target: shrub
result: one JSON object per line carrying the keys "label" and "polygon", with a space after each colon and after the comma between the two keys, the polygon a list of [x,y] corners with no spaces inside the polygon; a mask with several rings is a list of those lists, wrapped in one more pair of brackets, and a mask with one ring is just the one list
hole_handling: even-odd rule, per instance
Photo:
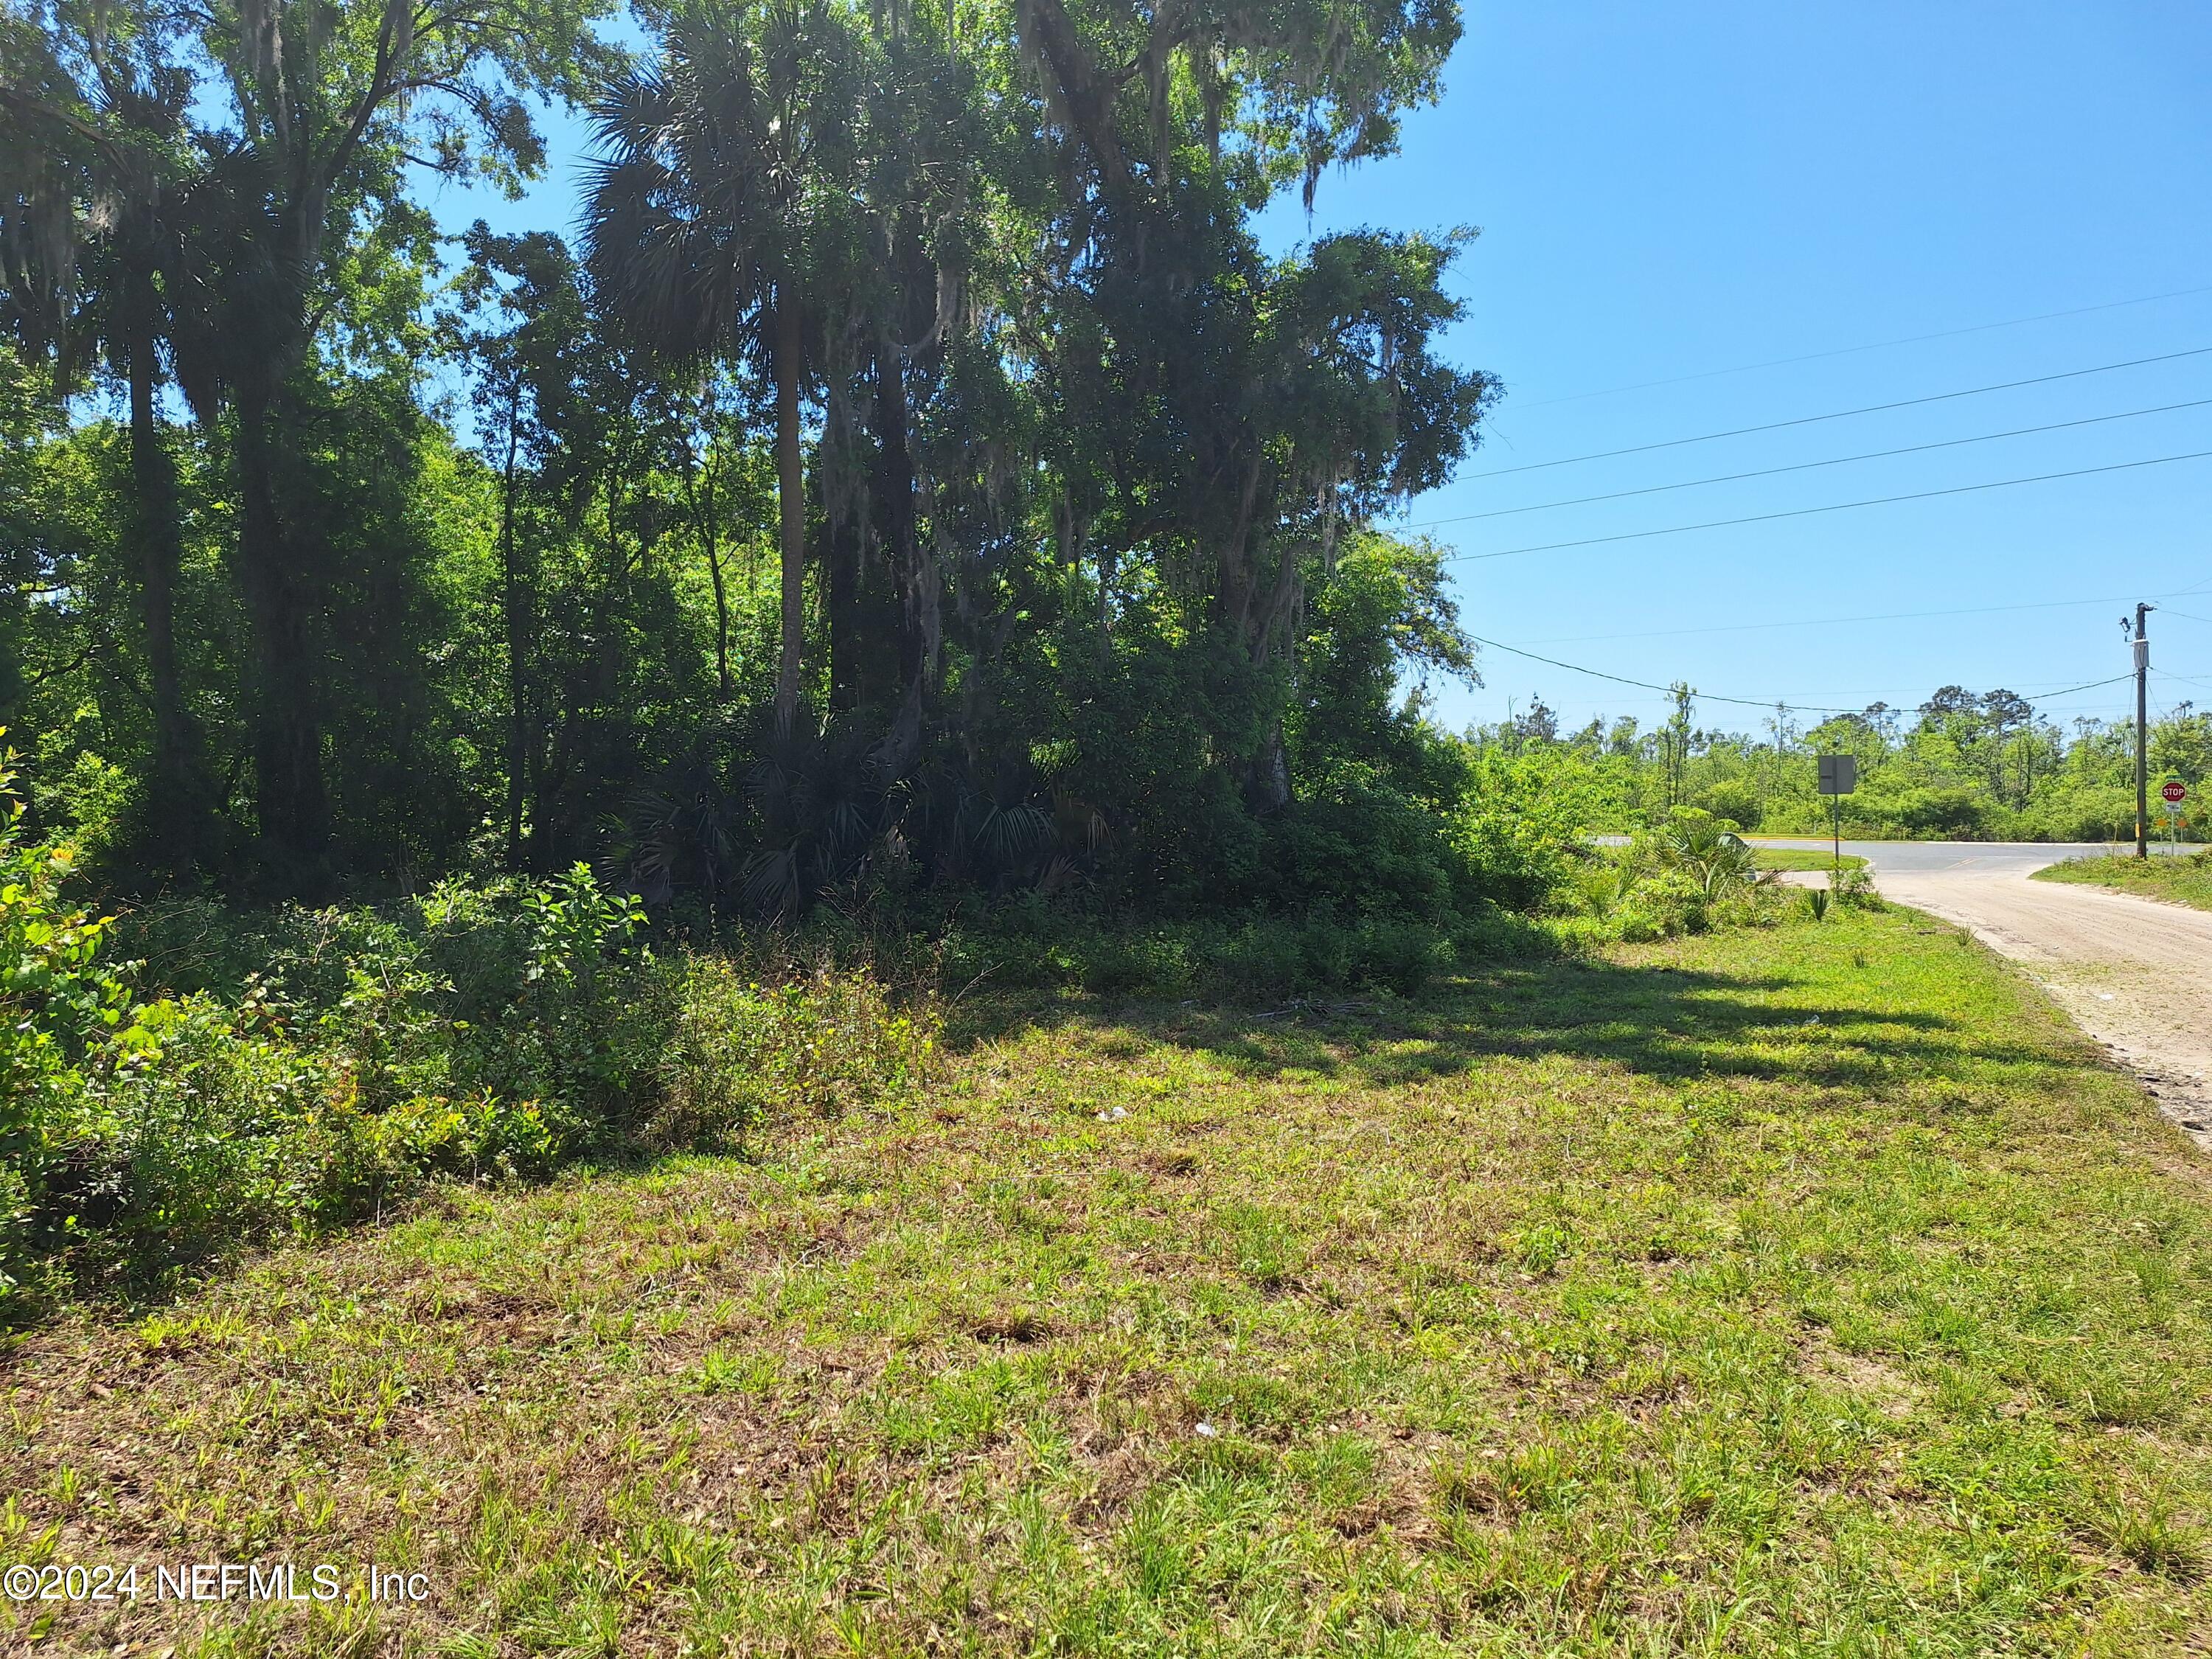
{"label": "shrub", "polygon": [[1699,808],[1678,808],[1620,853],[1596,853],[1576,878],[1575,894],[1583,912],[1601,926],[1599,931],[1634,943],[1725,926],[1767,926],[1779,919],[1784,902],[1780,884],[1758,870],[1754,854],[1729,823]]}
{"label": "shrub", "polygon": [[1835,903],[1848,907],[1874,910],[1883,909],[1884,904],[1875,887],[1871,872],[1865,866],[1852,866],[1838,870],[1831,876],[1830,892]]}
{"label": "shrub", "polygon": [[1993,805],[1971,787],[1960,785],[1905,790],[1887,799],[1873,798],[1859,806],[1860,811],[1877,815],[1909,836],[1924,838],[1972,838],[1985,831]]}
{"label": "shrub", "polygon": [[1743,830],[1757,829],[1761,820],[1763,807],[1759,789],[1749,778],[1736,777],[1720,780],[1710,784],[1698,793],[1697,804],[1717,819],[1726,820]]}
{"label": "shrub", "polygon": [[650,1078],[670,1008],[640,942],[647,917],[639,899],[604,889],[582,864],[538,884],[511,878],[477,888],[447,883],[420,902],[421,946],[414,959],[428,981],[428,1006],[450,1023],[451,1082],[459,1091],[537,1100],[560,1115],[556,1127],[564,1139],[586,1138],[601,1121],[619,1116]]}
{"label": "shrub", "polygon": [[[1341,921],[1324,913],[1301,919],[1261,915],[1236,923],[1210,917],[1168,927],[1116,927],[1078,917],[1054,917],[1012,906],[957,932],[947,941],[944,976],[951,986],[1029,987],[1104,994],[1177,999],[1195,994],[1237,1000],[1267,999],[1303,992],[1359,990],[1414,996],[1458,959],[1461,951],[1452,933],[1430,922],[1382,915]],[[1474,954],[1512,954],[1532,949],[1538,936],[1527,924],[1486,910],[1458,920],[1455,928]]]}
{"label": "shrub", "polygon": [[1524,755],[1510,756],[1484,750],[1473,759],[1462,806],[1451,825],[1452,843],[1466,871],[1469,899],[1478,897],[1515,908],[1534,908],[1571,885],[1577,863],[1576,850],[1583,827],[1592,820],[1595,803],[1595,784],[1549,748],[1541,745]]}
{"label": "shrub", "polygon": [[184,1265],[254,1236],[324,1228],[376,1213],[437,1177],[480,1181],[538,1176],[575,1151],[642,1129],[658,1144],[728,1145],[769,1110],[828,1111],[909,1086],[921,1074],[933,1041],[926,1018],[896,1012],[869,975],[820,970],[765,989],[718,958],[657,959],[643,945],[637,901],[601,888],[581,866],[545,881],[443,886],[420,901],[381,910],[276,911],[249,917],[198,905],[167,906],[135,929],[195,988],[138,1002],[99,958],[106,926],[58,896],[71,862],[64,848],[22,845],[18,813],[0,795],[0,1274],[38,1267],[52,1283],[160,1282]]}
{"label": "shrub", "polygon": [[872,975],[822,968],[800,979],[763,988],[722,958],[699,957],[675,968],[674,1012],[658,1068],[658,1103],[647,1131],[656,1144],[717,1148],[733,1146],[770,1110],[822,1115],[904,1092],[920,1084],[934,1047],[933,1021],[893,1011]]}
{"label": "shrub", "polygon": [[1473,878],[1437,812],[1358,767],[1344,766],[1315,781],[1309,793],[1264,826],[1264,868],[1271,873],[1262,895],[1274,908],[1304,912],[1320,903],[1356,913],[1432,915],[1451,909]]}
{"label": "shrub", "polygon": [[1413,922],[1371,921],[1362,925],[1352,935],[1348,977],[1357,984],[1409,997],[1423,992],[1437,972],[1449,968],[1455,956],[1452,941],[1427,927]]}
{"label": "shrub", "polygon": [[1709,904],[1739,893],[1759,878],[1754,854],[1732,823],[1698,808],[1677,808],[1639,848],[1639,855],[1685,877]]}
{"label": "shrub", "polygon": [[1613,916],[1620,938],[1633,943],[1705,931],[1711,919],[1711,901],[1699,884],[1681,869],[1661,869],[1639,879]]}
{"label": "shrub", "polygon": [[1584,912],[1601,921],[1609,920],[1632,895],[1638,876],[1636,866],[1629,858],[1595,858],[1577,872],[1574,881],[1575,895]]}
{"label": "shrub", "polygon": [[31,844],[22,836],[22,807],[15,794],[14,753],[0,749],[0,1297],[14,1285],[67,1144],[66,1125],[79,1109],[85,1059],[125,1024],[129,997],[119,980],[97,960],[107,921],[64,901],[61,890],[74,866],[73,850],[64,844]]}

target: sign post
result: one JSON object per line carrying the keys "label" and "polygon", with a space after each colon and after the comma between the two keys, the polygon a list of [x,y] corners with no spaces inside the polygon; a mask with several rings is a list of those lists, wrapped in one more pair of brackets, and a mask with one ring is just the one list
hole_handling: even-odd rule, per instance
{"label": "sign post", "polygon": [[2188,786],[2180,779],[2169,775],[2160,785],[2159,793],[2164,805],[2164,812],[2167,820],[2170,842],[2179,842],[2183,814],[2183,807],[2189,796]]}
{"label": "sign post", "polygon": [[1840,754],[1819,756],[1819,793],[1831,799],[1834,873],[1840,874],[1840,797],[1855,792],[1856,763],[1855,755]]}

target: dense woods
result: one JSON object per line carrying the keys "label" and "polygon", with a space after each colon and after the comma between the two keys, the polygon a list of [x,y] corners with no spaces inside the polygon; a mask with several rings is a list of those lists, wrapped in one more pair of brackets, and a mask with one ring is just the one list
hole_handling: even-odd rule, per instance
{"label": "dense woods", "polygon": [[[471,0],[449,7],[220,0],[205,7],[15,5],[4,37],[0,228],[6,328],[0,714],[27,755],[33,825],[65,826],[118,888],[313,897],[413,888],[449,872],[554,872],[580,858],[652,902],[788,919],[844,888],[1059,893],[1169,909],[1299,902],[1347,876],[1337,842],[1419,842],[1433,876],[1481,885],[1449,847],[1465,762],[1399,694],[1404,672],[1472,672],[1431,550],[1372,533],[1378,508],[1443,479],[1474,442],[1491,383],[1436,354],[1459,235],[1341,234],[1275,258],[1255,238],[1261,208],[1389,148],[1401,112],[1435,95],[1457,15],[1435,4],[867,8],[814,3],[648,9],[636,51],[607,46],[602,8]],[[531,112],[541,98],[588,106],[600,155],[572,216],[582,231],[440,237],[422,203],[436,178],[520,180],[544,162]],[[1401,901],[1373,881],[1340,896],[1358,907]]]}
{"label": "dense woods", "polygon": [[[1431,547],[1376,532],[1382,508],[1442,481],[1474,444],[1492,383],[1439,355],[1462,233],[1330,235],[1286,256],[1262,248],[1256,216],[1392,149],[1401,112],[1435,96],[1458,15],[1430,0],[1140,8],[1038,0],[931,9],[811,0],[613,9],[582,0],[192,0],[185,4],[13,2],[0,17],[0,1293],[155,1283],[239,1238],[380,1214],[428,1179],[525,1176],[592,1147],[728,1146],[760,1115],[872,1100],[927,1075],[939,983],[1258,992],[1315,984],[1407,992],[1556,885],[1570,827],[1425,714],[1419,685],[1475,666]],[[441,181],[516,185],[546,166],[539,112],[559,106],[588,123],[595,160],[550,223],[444,234],[427,204]]]}

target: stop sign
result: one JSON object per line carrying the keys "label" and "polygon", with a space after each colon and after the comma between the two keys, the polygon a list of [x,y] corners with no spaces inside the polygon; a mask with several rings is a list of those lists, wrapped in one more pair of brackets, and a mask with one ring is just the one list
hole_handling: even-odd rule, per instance
{"label": "stop sign", "polygon": [[2185,784],[2178,780],[2163,783],[2160,791],[2161,798],[2169,804],[2179,805],[2185,799],[2188,793]]}

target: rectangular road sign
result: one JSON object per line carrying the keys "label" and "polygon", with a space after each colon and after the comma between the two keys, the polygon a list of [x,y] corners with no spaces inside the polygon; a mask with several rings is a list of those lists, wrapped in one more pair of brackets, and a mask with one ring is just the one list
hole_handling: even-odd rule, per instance
{"label": "rectangular road sign", "polygon": [[1819,757],[1819,793],[1824,796],[1838,796],[1855,793],[1856,762],[1853,755],[1822,755]]}

